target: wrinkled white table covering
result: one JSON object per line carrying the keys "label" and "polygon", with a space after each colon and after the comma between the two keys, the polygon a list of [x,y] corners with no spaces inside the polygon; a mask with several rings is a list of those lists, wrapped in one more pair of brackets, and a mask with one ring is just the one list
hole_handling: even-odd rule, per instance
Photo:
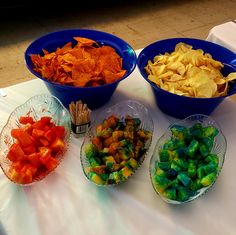
{"label": "wrinkled white table covering", "polygon": [[[228,98],[219,106],[212,115],[220,124],[228,142],[225,164],[217,182],[207,194],[188,204],[177,206],[167,204],[155,193],[152,187],[149,175],[149,161],[156,142],[171,122],[176,120],[164,114],[157,108],[151,89],[145,80],[140,77],[137,67],[130,77],[122,81],[110,101],[103,107],[93,113],[102,112],[104,108],[114,104],[120,100],[135,99],[147,106],[154,121],[155,129],[151,148],[143,164],[138,170],[127,182],[116,187],[98,187],[87,180],[83,174],[79,158],[82,138],[77,139],[73,137],[68,151],[64,159],[55,172],[42,181],[26,188],[11,183],[0,170],[0,235],[118,235],[190,235],[194,234],[201,235],[207,235],[211,234],[220,235],[224,234],[235,235],[236,229],[236,185],[235,180],[236,154],[236,126],[235,122],[236,114],[236,104]],[[0,130],[4,126],[11,111],[31,97],[36,94],[48,92],[42,81],[38,79],[12,86],[5,89],[7,97],[0,97]]]}
{"label": "wrinkled white table covering", "polygon": [[218,44],[223,46],[227,48],[236,53],[236,19],[235,22],[231,21],[232,22],[227,22],[223,24],[218,25],[212,28],[209,33],[207,37],[207,40]]}

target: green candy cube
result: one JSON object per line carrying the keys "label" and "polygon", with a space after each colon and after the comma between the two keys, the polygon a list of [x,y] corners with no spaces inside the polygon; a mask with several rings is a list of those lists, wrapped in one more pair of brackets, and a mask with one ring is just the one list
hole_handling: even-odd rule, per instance
{"label": "green candy cube", "polygon": [[200,141],[201,143],[205,145],[208,149],[210,152],[213,146],[214,141],[213,140],[211,137],[204,137],[206,138],[202,138]]}
{"label": "green candy cube", "polygon": [[100,176],[102,175],[99,175],[93,172],[89,172],[88,176],[90,180],[99,185],[104,185],[105,184],[105,180],[102,180],[104,179]]}
{"label": "green candy cube", "polygon": [[167,176],[167,172],[158,167],[157,166],[155,174],[159,176],[166,177]]}
{"label": "green candy cube", "polygon": [[171,166],[170,162],[158,162],[158,167],[163,170],[166,171],[170,169],[171,167]]}
{"label": "green candy cube", "polygon": [[174,171],[178,172],[182,171],[182,169],[178,164],[173,161],[171,164],[171,169],[176,170]]}
{"label": "green candy cube", "polygon": [[177,200],[179,201],[183,201],[181,202],[186,201],[190,198],[190,197],[192,194],[192,192],[188,189],[183,187],[179,187],[177,190]]}
{"label": "green candy cube", "polygon": [[137,169],[139,165],[137,161],[133,158],[130,158],[126,163],[127,166],[134,170],[135,169]]}
{"label": "green candy cube", "polygon": [[165,190],[164,191],[162,194],[163,196],[167,198],[172,200],[176,200],[176,189],[171,187],[172,188],[168,188]]}
{"label": "green candy cube", "polygon": [[89,145],[88,143],[85,147],[85,154],[88,159],[96,157],[97,153],[96,147],[91,143]]}
{"label": "green candy cube", "polygon": [[204,144],[199,144],[199,151],[202,157],[206,157],[210,152],[211,150]]}
{"label": "green candy cube", "polygon": [[186,149],[186,153],[190,158],[194,158],[199,146],[199,142],[197,140],[193,139],[190,143],[188,147]]}
{"label": "green candy cube", "polygon": [[121,180],[119,172],[115,171],[117,172],[113,172],[109,174],[108,182],[111,183],[119,183]]}
{"label": "green candy cube", "polygon": [[201,138],[205,138],[207,137],[214,138],[219,132],[219,131],[216,127],[212,126],[206,126],[208,127],[204,127],[201,134]]}
{"label": "green candy cube", "polygon": [[216,173],[214,172],[211,173],[201,179],[201,181],[200,181],[202,185],[206,187],[212,184],[216,179]]}
{"label": "green candy cube", "polygon": [[217,166],[219,163],[219,159],[217,155],[215,154],[209,154],[205,159],[205,161],[209,163],[210,162],[212,162],[216,164]]}
{"label": "green candy cube", "polygon": [[182,158],[186,156],[186,148],[185,147],[181,147],[175,150],[173,150],[172,154],[175,159],[175,157]]}
{"label": "green candy cube", "polygon": [[189,131],[192,138],[199,138],[201,137],[202,129],[203,128],[201,124],[202,123],[195,123],[190,129],[189,127]]}
{"label": "green candy cube", "polygon": [[202,179],[205,175],[204,165],[199,167],[198,166],[197,173],[197,177],[200,179]]}
{"label": "green candy cube", "polygon": [[124,160],[127,160],[131,157],[133,157],[133,154],[132,156],[130,152],[127,148],[123,148],[118,151],[119,153],[120,158]]}
{"label": "green candy cube", "polygon": [[168,178],[156,175],[154,177],[154,182],[157,187],[160,191],[161,192],[162,192],[171,184],[171,180],[168,179]]}
{"label": "green candy cube", "polygon": [[127,178],[133,174],[133,170],[127,166],[125,166],[118,172],[120,172],[120,176],[122,180],[126,180]]}
{"label": "green candy cube", "polygon": [[99,158],[95,157],[90,157],[88,160],[91,167],[93,167],[100,166],[101,160]]}
{"label": "green candy cube", "polygon": [[195,180],[190,184],[189,188],[194,192],[202,188],[203,186],[201,183],[201,179],[197,179]]}
{"label": "green candy cube", "polygon": [[197,173],[196,164],[194,162],[190,162],[188,166],[188,168],[187,172],[189,177],[194,178],[195,177]]}
{"label": "green candy cube", "polygon": [[172,151],[173,150],[177,149],[181,147],[184,147],[185,146],[185,142],[183,140],[173,139],[174,138],[167,140],[163,147],[163,149],[170,150]]}
{"label": "green candy cube", "polygon": [[187,170],[188,168],[188,164],[186,160],[181,158],[176,157],[173,159],[173,163],[177,164],[182,170]]}
{"label": "green candy cube", "polygon": [[159,153],[160,159],[161,162],[165,162],[170,160],[170,151],[166,149],[162,149]]}
{"label": "green candy cube", "polygon": [[186,187],[187,187],[191,184],[192,180],[191,179],[188,175],[183,172],[182,172],[178,174],[177,179]]}
{"label": "green candy cube", "polygon": [[218,168],[218,166],[213,162],[211,162],[209,163],[203,167],[205,172],[205,175],[207,175],[213,172],[216,172]]}
{"label": "green candy cube", "polygon": [[173,125],[170,129],[172,133],[172,135],[176,138],[180,140],[184,140],[188,138],[189,138],[189,133],[187,128],[183,126],[179,125]]}

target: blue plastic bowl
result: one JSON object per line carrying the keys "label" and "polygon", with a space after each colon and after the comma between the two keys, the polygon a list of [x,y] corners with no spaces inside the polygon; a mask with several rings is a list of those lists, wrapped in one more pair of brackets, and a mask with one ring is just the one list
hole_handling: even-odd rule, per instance
{"label": "blue plastic bowl", "polygon": [[205,52],[211,54],[214,59],[219,61],[226,65],[224,67],[222,70],[223,75],[227,75],[231,72],[236,72],[236,54],[229,50],[217,44],[202,40],[198,39],[188,38],[173,38],[169,39],[158,41],[151,44],[144,48],[140,53],[138,57],[137,64],[140,72],[143,77],[151,86],[153,90],[158,107],[165,113],[171,116],[178,118],[184,118],[193,114],[199,113],[207,115],[211,114],[216,107],[227,97],[233,95],[236,91],[236,84],[231,85],[231,87],[227,95],[219,97],[211,98],[195,98],[177,95],[164,90],[160,88],[154,83],[149,80],[146,72],[144,68],[147,64],[150,59],[152,62],[154,57],[159,54],[163,54],[166,52],[173,52],[177,43],[182,42],[193,46],[194,49],[201,49]]}
{"label": "blue plastic bowl", "polygon": [[[30,72],[45,82],[46,85],[51,94],[55,96],[67,107],[73,101],[82,100],[82,102],[86,103],[90,109],[94,109],[99,107],[103,105],[108,102],[120,82],[131,74],[131,72],[135,69],[137,58],[135,52],[131,46],[123,40],[111,34],[99,31],[86,29],[69,29],[50,33],[43,36],[37,39],[30,44],[25,53],[25,59],[26,65]],[[114,83],[108,84],[102,86],[94,87],[76,87],[58,84],[47,80],[34,71],[34,67],[30,57],[31,54],[42,54],[42,48],[50,52],[55,51],[58,47],[62,47],[64,45],[69,42],[76,43],[76,41],[72,38],[76,36],[85,37],[91,39],[95,41],[101,45],[108,45],[114,48],[118,54],[122,57],[123,61],[123,69],[127,70],[126,74],[120,79]]]}

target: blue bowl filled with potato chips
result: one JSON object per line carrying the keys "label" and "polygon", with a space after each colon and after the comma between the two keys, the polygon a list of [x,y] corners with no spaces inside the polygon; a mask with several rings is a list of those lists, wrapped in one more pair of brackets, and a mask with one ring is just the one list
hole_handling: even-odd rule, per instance
{"label": "blue bowl filled with potato chips", "polygon": [[228,49],[214,43],[198,39],[190,38],[171,38],[152,43],[143,49],[139,54],[137,64],[140,72],[143,77],[152,87],[158,107],[165,113],[176,118],[183,118],[196,113],[201,113],[207,115],[211,114],[216,107],[227,97],[236,93],[236,54]]}

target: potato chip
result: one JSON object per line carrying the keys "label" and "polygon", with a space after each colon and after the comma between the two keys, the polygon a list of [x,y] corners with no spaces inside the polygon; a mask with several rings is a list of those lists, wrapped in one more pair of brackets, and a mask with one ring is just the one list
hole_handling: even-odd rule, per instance
{"label": "potato chip", "polygon": [[227,81],[229,81],[236,80],[236,72],[232,72],[234,73],[230,73],[227,77],[227,79],[226,77]]}
{"label": "potato chip", "polygon": [[194,94],[195,97],[208,98],[213,97],[217,90],[217,86],[214,81],[207,76],[207,74],[202,71],[201,71],[194,76],[189,78],[189,86],[193,88]]}
{"label": "potato chip", "polygon": [[226,95],[228,91],[230,81],[236,80],[236,73],[231,73],[226,77],[223,76],[220,70],[224,67],[221,62],[214,60],[210,54],[204,53],[204,51],[200,49],[194,50],[192,46],[181,42],[176,45],[175,50],[171,53],[166,53],[163,55],[158,55],[153,58],[153,62],[149,60],[145,68],[148,75],[148,79],[153,82],[159,87],[172,93],[180,95],[201,98],[208,98]]}
{"label": "potato chip", "polygon": [[31,59],[34,66],[34,70],[44,78],[57,83],[80,87],[93,86],[98,86],[115,82],[125,75],[126,70],[122,69],[122,59],[111,46],[99,46],[99,44],[91,39],[79,37],[73,37],[78,43],[73,47],[71,42],[66,43],[62,48],[57,48],[55,52],[50,53],[43,49],[43,56],[32,54]]}

